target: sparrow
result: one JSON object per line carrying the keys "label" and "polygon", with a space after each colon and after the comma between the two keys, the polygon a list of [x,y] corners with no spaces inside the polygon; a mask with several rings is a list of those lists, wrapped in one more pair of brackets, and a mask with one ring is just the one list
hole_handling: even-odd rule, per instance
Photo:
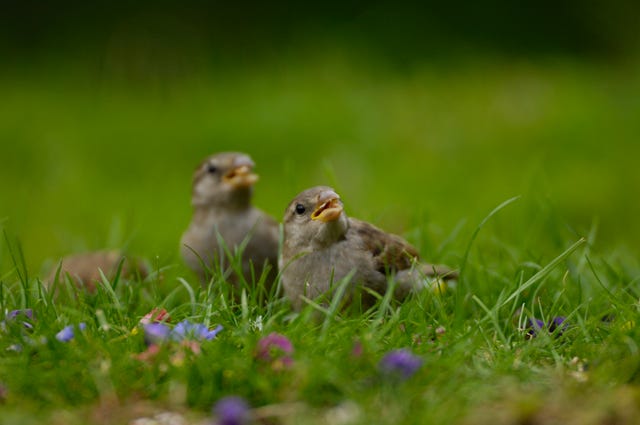
{"label": "sparrow", "polygon": [[232,152],[225,152],[208,157],[196,168],[193,178],[192,200],[193,214],[191,222],[181,238],[181,255],[188,267],[198,274],[202,283],[206,283],[210,276],[210,270],[220,268],[232,284],[239,285],[238,276],[229,268],[229,259],[226,250],[233,254],[240,248],[242,252],[242,275],[248,284],[259,280],[264,270],[268,268],[269,274],[265,280],[267,292],[277,276],[277,263],[279,243],[279,224],[271,217],[259,209],[252,206],[251,199],[254,185],[258,180],[258,175],[254,173],[254,162],[247,154]]}
{"label": "sparrow", "polygon": [[102,282],[101,271],[108,280],[114,279],[121,261],[122,261],[122,268],[120,273],[120,277],[129,279],[134,278],[144,279],[148,276],[149,270],[146,264],[138,258],[130,257],[125,256],[123,252],[115,250],[98,251],[69,255],[62,258],[58,266],[53,268],[45,280],[46,284],[51,287],[55,281],[62,282],[68,275],[78,288],[82,288],[91,293],[96,293],[96,285]]}
{"label": "sparrow", "polygon": [[[394,297],[402,301],[412,290],[426,287],[429,278],[452,278],[456,274],[444,266],[436,266],[420,263],[417,250],[401,237],[386,232],[368,223],[347,216],[339,195],[331,187],[317,186],[304,191],[297,195],[286,208],[283,223],[284,231],[282,253],[280,260],[281,280],[285,293],[297,311],[303,306],[304,298],[314,299],[334,289],[335,284],[346,278],[350,278],[346,298],[347,304],[357,289],[363,287],[384,296],[388,287],[390,274],[396,278]],[[366,290],[361,292],[363,305],[371,305],[375,299]]]}

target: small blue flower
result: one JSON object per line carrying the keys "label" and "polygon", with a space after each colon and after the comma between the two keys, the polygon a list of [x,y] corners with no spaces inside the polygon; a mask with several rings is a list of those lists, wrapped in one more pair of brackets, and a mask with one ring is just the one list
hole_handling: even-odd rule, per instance
{"label": "small blue flower", "polygon": [[223,325],[218,325],[217,327],[212,330],[205,330],[207,331],[202,334],[203,339],[208,340],[214,339],[223,329]]}
{"label": "small blue flower", "polygon": [[[70,325],[65,327],[55,335],[56,339],[62,342],[68,342],[74,339],[75,335],[74,330],[74,325]],[[81,323],[77,326],[80,331],[84,331],[86,329],[86,325],[85,323]]]}
{"label": "small blue flower", "polygon": [[203,324],[194,324],[187,320],[183,320],[175,326],[171,333],[171,338],[176,341],[181,341],[185,339],[208,340],[214,339],[223,328],[220,324],[214,330],[210,330]]}
{"label": "small blue flower", "polygon": [[171,330],[168,326],[162,323],[151,323],[144,326],[144,340],[147,345],[159,344],[165,341],[170,337]]}
{"label": "small blue flower", "polygon": [[251,418],[249,405],[243,398],[235,396],[230,396],[219,399],[212,410],[217,418],[217,425],[243,425],[248,423]]}
{"label": "small blue flower", "polygon": [[22,315],[31,320],[33,319],[33,310],[31,309],[19,309],[17,310],[13,310],[9,312],[6,316],[7,321],[8,320],[13,320]]}
{"label": "small blue flower", "polygon": [[16,309],[18,310],[13,310],[6,314],[5,319],[0,325],[1,329],[6,331],[6,326],[8,322],[12,322],[18,320],[21,316],[25,319],[30,320],[28,321],[22,321],[22,324],[26,329],[31,330],[33,329],[33,325],[29,322],[33,320],[34,316],[32,309]]}
{"label": "small blue flower", "polygon": [[223,328],[221,324],[215,328],[210,330],[203,324],[199,324],[193,323],[187,320],[182,320],[172,329],[164,323],[151,323],[144,325],[144,340],[147,345],[159,344],[170,339],[179,342],[185,340],[194,340],[198,341],[214,339]]}
{"label": "small blue flower", "polygon": [[177,341],[181,341],[187,337],[194,336],[199,329],[199,327],[204,327],[204,325],[198,325],[187,320],[183,320],[183,321],[177,324],[171,333],[172,338]]}
{"label": "small blue flower", "polygon": [[404,379],[410,378],[422,365],[423,361],[420,357],[415,355],[410,351],[406,349],[397,349],[399,350],[394,350],[386,354],[381,360],[379,364],[379,368],[384,374],[397,376]]}
{"label": "small blue flower", "polygon": [[56,339],[62,342],[68,342],[74,338],[73,324],[65,327],[60,331],[56,334]]}

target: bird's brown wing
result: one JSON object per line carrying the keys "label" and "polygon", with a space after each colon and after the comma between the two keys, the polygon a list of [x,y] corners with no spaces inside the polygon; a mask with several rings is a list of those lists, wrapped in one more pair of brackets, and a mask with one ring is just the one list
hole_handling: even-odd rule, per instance
{"label": "bird's brown wing", "polygon": [[386,273],[389,271],[396,271],[410,268],[419,255],[416,249],[399,236],[387,233],[380,229],[368,223],[355,219],[350,219],[350,226],[349,231],[354,232],[362,240],[365,250],[371,253],[375,263],[376,270],[382,273]]}

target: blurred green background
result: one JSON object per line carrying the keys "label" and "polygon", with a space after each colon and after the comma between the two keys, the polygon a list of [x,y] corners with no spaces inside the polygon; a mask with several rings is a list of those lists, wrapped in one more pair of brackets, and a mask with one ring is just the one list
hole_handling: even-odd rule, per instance
{"label": "blurred green background", "polygon": [[488,246],[518,246],[534,258],[557,255],[557,247],[597,229],[596,247],[608,253],[637,254],[640,177],[636,169],[640,151],[640,41],[637,36],[640,5],[630,1],[599,5],[582,2],[513,2],[496,0],[481,4],[442,4],[428,1],[419,6],[378,2],[327,2],[313,6],[297,2],[251,3],[140,1],[134,3],[5,1],[0,19],[0,218],[9,237],[20,240],[29,268],[36,274],[67,252],[119,246],[163,264],[180,264],[177,241],[190,220],[191,172],[206,155],[227,149],[252,154],[261,178],[256,188],[255,203],[279,219],[289,200],[299,191],[316,184],[331,184],[343,195],[348,213],[405,236],[431,258],[456,265],[474,227],[499,203],[517,194],[523,197],[494,221],[485,236]]}

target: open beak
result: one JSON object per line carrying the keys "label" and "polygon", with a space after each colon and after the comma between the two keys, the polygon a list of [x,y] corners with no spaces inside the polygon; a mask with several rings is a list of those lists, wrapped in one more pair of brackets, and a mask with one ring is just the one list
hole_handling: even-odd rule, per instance
{"label": "open beak", "polygon": [[321,193],[318,199],[318,202],[315,209],[311,215],[312,220],[319,220],[323,222],[328,222],[337,220],[340,216],[343,210],[343,207],[339,197],[334,191],[326,191]]}
{"label": "open beak", "polygon": [[230,185],[235,188],[247,188],[251,186],[257,182],[259,178],[257,174],[253,173],[251,167],[247,165],[242,165],[233,169],[223,177],[223,180]]}

